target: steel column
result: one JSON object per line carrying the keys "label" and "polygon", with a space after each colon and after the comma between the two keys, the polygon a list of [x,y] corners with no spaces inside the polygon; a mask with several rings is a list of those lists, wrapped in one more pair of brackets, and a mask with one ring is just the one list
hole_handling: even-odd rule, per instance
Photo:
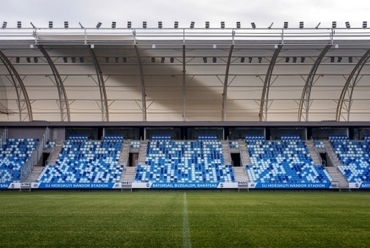
{"label": "steel column", "polygon": [[61,117],[61,121],[65,121],[66,119],[70,122],[70,111],[68,98],[65,90],[63,82],[57,69],[53,61],[50,56],[46,50],[43,46],[44,45],[39,45],[37,46],[47,61],[51,69],[55,79],[55,83],[58,91],[59,99],[59,105]]}
{"label": "steel column", "polygon": [[268,104],[269,96],[269,91],[271,84],[271,79],[273,70],[276,63],[276,61],[281,50],[283,46],[284,45],[278,45],[278,47],[276,48],[269,65],[266,75],[262,92],[261,100],[260,105],[259,120],[262,121],[267,121]]}
{"label": "steel column", "polygon": [[101,101],[101,107],[102,117],[102,121],[109,121],[109,109],[106,91],[105,87],[105,83],[103,77],[103,76],[99,63],[95,54],[93,50],[90,45],[88,45],[86,46],[89,52],[91,59],[92,57],[93,62],[96,72],[98,83]]}
{"label": "steel column", "polygon": [[182,95],[183,101],[182,108],[183,106],[182,113],[183,121],[186,121],[186,64],[185,49],[186,47],[184,43],[183,45],[182,56],[183,62],[182,79]]}
{"label": "steel column", "polygon": [[136,54],[138,62],[139,69],[141,81],[142,97],[142,111],[143,121],[147,121],[147,116],[146,101],[145,84],[143,70],[141,61],[137,44],[134,44]]}
{"label": "steel column", "polygon": [[[24,121],[27,117],[28,114],[28,119],[29,121],[33,121],[33,116],[31,104],[25,87],[23,81],[15,68],[10,61],[2,51],[0,51],[0,59],[3,63],[7,69],[12,80],[17,96],[18,100],[19,116],[20,121]],[[22,105],[23,102],[26,106],[27,112],[27,114],[24,119],[22,115],[24,109]],[[22,94],[24,99],[20,99]]]}
{"label": "steel column", "polygon": [[222,121],[226,121],[227,113],[227,96],[228,82],[229,70],[231,62],[232,53],[233,53],[234,44],[232,44],[230,48],[230,49],[227,62],[225,76],[223,91],[222,111]]}
{"label": "steel column", "polygon": [[361,71],[364,66],[369,59],[370,57],[370,48],[361,58],[356,65],[347,79],[347,80],[342,90],[340,97],[338,101],[336,113],[336,120],[340,122],[341,113],[343,108],[343,104],[345,101],[346,93],[347,95],[348,88],[352,87],[349,97],[349,103],[347,111],[347,121],[349,121],[350,113],[350,109],[352,104],[352,100],[353,90],[356,85],[358,82],[358,78]]}
{"label": "steel column", "polygon": [[302,93],[298,111],[298,121],[302,121],[303,113],[304,103],[306,103],[305,110],[305,120],[308,122],[309,118],[310,98],[312,86],[313,86],[314,80],[316,73],[317,70],[320,65],[322,60],[326,54],[330,49],[332,45],[327,45],[321,52],[317,58],[311,69],[304,86]]}

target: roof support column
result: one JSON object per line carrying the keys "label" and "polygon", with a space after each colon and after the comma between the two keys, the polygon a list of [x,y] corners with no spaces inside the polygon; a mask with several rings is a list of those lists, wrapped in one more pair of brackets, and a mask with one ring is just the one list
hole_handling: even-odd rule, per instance
{"label": "roof support column", "polygon": [[109,121],[109,109],[106,91],[105,86],[105,84],[100,66],[96,56],[93,50],[90,45],[87,45],[87,48],[89,52],[91,59],[92,57],[93,62],[96,72],[98,83],[101,101],[101,107],[102,121]]}
{"label": "roof support column", "polygon": [[70,121],[70,111],[68,98],[65,90],[63,82],[57,69],[53,61],[50,56],[46,50],[43,46],[44,45],[38,45],[39,49],[46,59],[51,69],[55,79],[55,82],[57,87],[59,98],[59,105],[61,117],[61,121],[66,121],[64,120]]}
{"label": "roof support column", "polygon": [[[331,45],[327,45],[321,52],[314,63],[311,69],[304,86],[301,97],[298,112],[298,121],[302,121],[303,116],[305,120],[305,121],[309,121],[309,116],[310,100],[311,90],[313,85],[316,72],[321,63],[322,60],[331,47]],[[303,111],[303,110],[305,110],[305,117]]]}
{"label": "roof support column", "polygon": [[270,62],[266,75],[262,92],[261,100],[260,105],[259,120],[262,121],[267,121],[268,104],[269,98],[269,91],[271,84],[271,80],[272,74],[276,61],[281,50],[283,46],[283,45],[279,44],[275,51]]}
{"label": "roof support column", "polygon": [[145,84],[144,77],[141,60],[140,57],[137,45],[138,44],[134,44],[136,54],[138,62],[140,77],[141,81],[142,99],[142,115],[143,121],[147,121],[147,114],[146,101]]}
{"label": "roof support column", "polygon": [[342,113],[343,105],[343,104],[346,100],[346,96],[349,88],[351,88],[348,99],[347,116],[347,121],[351,120],[350,119],[350,112],[352,104],[352,98],[354,89],[357,84],[359,80],[359,76],[363,67],[369,59],[370,57],[370,48],[361,58],[356,65],[347,79],[347,80],[342,90],[340,97],[338,101],[336,113],[336,121],[340,121]]}
{"label": "roof support column", "polygon": [[[3,63],[7,69],[9,73],[13,83],[17,96],[18,100],[17,104],[19,109],[19,119],[20,121],[24,121],[28,118],[29,121],[33,121],[33,116],[31,104],[26,89],[22,80],[17,71],[14,67],[10,61],[3,52],[0,51],[0,59]],[[26,107],[27,111],[28,112],[24,113],[24,109],[25,111],[24,104]]]}
{"label": "roof support column", "polygon": [[182,79],[182,96],[183,100],[182,107],[182,118],[185,123],[186,119],[186,63],[185,50],[186,46],[187,45],[183,44],[182,56],[183,62]]}
{"label": "roof support column", "polygon": [[229,70],[231,62],[232,53],[233,53],[234,44],[232,44],[230,48],[230,49],[227,62],[226,69],[224,84],[223,91],[222,111],[222,121],[226,121],[227,115],[227,96],[228,82]]}

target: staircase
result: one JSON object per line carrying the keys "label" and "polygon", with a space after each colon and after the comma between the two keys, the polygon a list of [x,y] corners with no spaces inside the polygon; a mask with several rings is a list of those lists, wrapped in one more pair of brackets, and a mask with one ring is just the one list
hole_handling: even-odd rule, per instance
{"label": "staircase", "polygon": [[326,167],[327,170],[333,181],[335,181],[339,182],[339,189],[344,189],[349,190],[349,185],[348,181],[344,178],[343,174],[341,173],[337,167]]}
{"label": "staircase", "polygon": [[63,141],[58,141],[55,146],[48,162],[48,164],[54,165],[56,162],[58,158],[58,157],[63,145]]}
{"label": "staircase", "polygon": [[130,140],[125,140],[122,147],[120,154],[119,163],[120,165],[124,165],[126,167],[128,163],[130,148]]}
{"label": "staircase", "polygon": [[121,182],[130,182],[134,181],[136,172],[136,167],[125,167],[125,168],[121,176]]}
{"label": "staircase", "polygon": [[243,167],[246,165],[251,165],[251,162],[249,154],[247,150],[247,146],[245,142],[246,141],[240,140],[237,142],[239,143],[240,155],[241,160]]}
{"label": "staircase", "polygon": [[324,140],[325,149],[328,155],[329,161],[327,162],[330,162],[329,165],[336,167],[339,165],[341,165],[341,163],[333,149],[333,148],[329,140]]}
{"label": "staircase", "polygon": [[312,140],[308,140],[304,143],[306,143],[306,146],[315,165],[322,165],[322,160],[320,156],[317,152],[313,144],[313,141]]}
{"label": "staircase", "polygon": [[234,175],[236,183],[237,182],[249,182],[249,178],[246,170],[244,167],[233,167]]}
{"label": "staircase", "polygon": [[231,160],[231,156],[230,152],[229,143],[227,140],[224,140],[220,143],[222,143],[222,148],[224,160],[226,165],[230,165],[232,164]]}
{"label": "staircase", "polygon": [[148,141],[146,140],[144,140],[140,142],[140,147],[139,151],[138,164],[143,165],[145,164],[145,160],[147,151]]}
{"label": "staircase", "polygon": [[30,182],[28,183],[35,182],[37,181],[37,179],[43,170],[45,168],[41,166],[34,166],[32,171],[28,177],[23,181],[26,182]]}

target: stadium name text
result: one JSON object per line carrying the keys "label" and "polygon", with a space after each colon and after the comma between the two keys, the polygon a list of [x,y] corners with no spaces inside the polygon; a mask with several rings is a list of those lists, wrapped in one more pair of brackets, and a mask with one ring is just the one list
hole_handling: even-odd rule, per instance
{"label": "stadium name text", "polygon": [[152,183],[151,188],[216,188],[220,185],[217,183]]}
{"label": "stadium name text", "polygon": [[330,182],[329,184],[321,183],[250,183],[249,186],[249,188],[292,188],[292,189],[297,188],[330,188]]}

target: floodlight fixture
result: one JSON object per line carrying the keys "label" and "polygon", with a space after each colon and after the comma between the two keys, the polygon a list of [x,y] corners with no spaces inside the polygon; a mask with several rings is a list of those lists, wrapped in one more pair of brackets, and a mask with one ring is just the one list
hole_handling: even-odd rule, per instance
{"label": "floodlight fixture", "polygon": [[245,62],[245,57],[241,57],[240,62],[243,63]]}
{"label": "floodlight fixture", "polygon": [[154,63],[155,63],[155,57],[151,57],[151,62]]}
{"label": "floodlight fixture", "polygon": [[81,23],[80,21],[79,24],[82,30],[83,28],[84,30],[84,27]]}
{"label": "floodlight fixture", "polygon": [[338,57],[338,62],[340,63],[342,61],[342,57]]}
{"label": "floodlight fixture", "polygon": [[20,57],[16,57],[16,63],[20,63]]}
{"label": "floodlight fixture", "polygon": [[284,29],[287,29],[288,27],[288,22],[284,22]]}
{"label": "floodlight fixture", "polygon": [[320,21],[315,28],[318,29],[321,23]]}
{"label": "floodlight fixture", "polygon": [[335,49],[338,49],[339,47],[338,43],[337,45],[336,43],[334,46]]}
{"label": "floodlight fixture", "polygon": [[278,45],[276,43],[274,46],[274,49],[278,49]]}
{"label": "floodlight fixture", "polygon": [[72,57],[72,59],[71,57],[72,63],[76,63],[76,57]]}
{"label": "floodlight fixture", "polygon": [[68,21],[64,21],[64,28],[67,29],[69,28],[69,22]]}
{"label": "floodlight fixture", "polygon": [[109,57],[105,57],[106,64],[107,63],[109,63]]}
{"label": "floodlight fixture", "polygon": [[362,26],[364,29],[367,28],[367,21],[363,21],[363,25]]}
{"label": "floodlight fixture", "polygon": [[285,57],[285,62],[288,63],[290,59],[290,57]]}
{"label": "floodlight fixture", "polygon": [[206,63],[207,63],[207,57],[203,57],[203,62]]}
{"label": "floodlight fixture", "polygon": [[179,23],[180,22],[176,21],[174,23],[174,27],[176,30],[179,26]]}
{"label": "floodlight fixture", "polygon": [[5,21],[4,21],[2,27],[4,30],[7,26],[7,22]]}
{"label": "floodlight fixture", "polygon": [[215,44],[213,44],[213,49],[217,49],[217,45]]}
{"label": "floodlight fixture", "polygon": [[49,28],[52,29],[53,27],[53,21],[49,21]]}
{"label": "floodlight fixture", "polygon": [[38,63],[38,57],[34,57],[34,63]]}
{"label": "floodlight fixture", "polygon": [[262,57],[258,57],[258,63],[261,63],[262,61]]}
{"label": "floodlight fixture", "polygon": [[301,57],[301,63],[304,63],[305,61],[305,57]]}
{"label": "floodlight fixture", "polygon": [[347,29],[350,29],[350,23],[351,22],[347,21],[345,23]]}
{"label": "floodlight fixture", "polygon": [[337,28],[337,22],[336,21],[332,21],[332,28],[335,28],[333,29]]}
{"label": "floodlight fixture", "polygon": [[31,22],[30,21],[31,26],[35,29],[36,29],[35,25]]}
{"label": "floodlight fixture", "polygon": [[21,21],[17,21],[17,27],[19,30],[22,26],[22,25]]}
{"label": "floodlight fixture", "polygon": [[293,57],[292,59],[293,63],[296,63],[297,61],[297,57]]}
{"label": "floodlight fixture", "polygon": [[98,22],[98,24],[96,26],[97,30],[98,29],[101,27],[102,23],[100,22]]}
{"label": "floodlight fixture", "polygon": [[253,29],[256,29],[256,25],[255,22],[252,22],[251,25]]}
{"label": "floodlight fixture", "polygon": [[147,27],[147,22],[145,21],[144,20],[142,26],[145,30]]}
{"label": "floodlight fixture", "polygon": [[271,29],[274,23],[273,21],[268,28],[269,29]]}
{"label": "floodlight fixture", "polygon": [[127,57],[123,57],[122,59],[123,63],[127,63]]}
{"label": "floodlight fixture", "polygon": [[127,28],[130,29],[131,29],[132,23],[133,22],[129,21],[127,23]]}
{"label": "floodlight fixture", "polygon": [[217,57],[213,57],[213,63],[216,63],[217,61]]}
{"label": "floodlight fixture", "polygon": [[95,47],[94,44],[91,44],[90,47],[92,49],[96,48]]}
{"label": "floodlight fixture", "polygon": [[301,21],[299,23],[299,28],[302,29],[304,28],[304,23],[305,22]]}
{"label": "floodlight fixture", "polygon": [[165,61],[165,57],[161,57],[161,63],[164,63]]}
{"label": "floodlight fixture", "polygon": [[115,57],[116,64],[117,63],[119,63],[119,57]]}
{"label": "floodlight fixture", "polygon": [[79,61],[80,59],[80,63],[84,63],[84,57],[80,57]]}
{"label": "floodlight fixture", "polygon": [[333,63],[335,62],[335,57],[331,56],[333,57],[330,57],[330,62]]}
{"label": "floodlight fixture", "polygon": [[193,20],[190,25],[190,28],[193,29],[195,25],[195,22]]}
{"label": "floodlight fixture", "polygon": [[174,63],[174,57],[171,57],[170,59],[170,63]]}
{"label": "floodlight fixture", "polygon": [[67,57],[63,57],[64,64],[65,63],[69,62],[68,61],[68,58]]}
{"label": "floodlight fixture", "polygon": [[205,23],[205,28],[208,29],[209,29],[210,25],[210,23],[211,22],[207,21]]}
{"label": "floodlight fixture", "polygon": [[159,21],[158,24],[158,28],[161,29],[162,29],[163,26],[162,21]]}
{"label": "floodlight fixture", "polygon": [[30,57],[26,57],[26,60],[29,64],[31,61]]}
{"label": "floodlight fixture", "polygon": [[156,47],[156,45],[154,44],[152,44],[152,49],[155,49]]}
{"label": "floodlight fixture", "polygon": [[351,63],[353,62],[353,57],[348,57],[348,62]]}
{"label": "floodlight fixture", "polygon": [[30,49],[33,49],[34,48],[34,44],[30,44]]}
{"label": "floodlight fixture", "polygon": [[221,24],[221,28],[224,29],[225,27],[225,22],[223,21],[219,24]]}
{"label": "floodlight fixture", "polygon": [[117,22],[113,21],[112,22],[111,28],[114,29],[116,28],[116,23]]}
{"label": "floodlight fixture", "polygon": [[236,28],[239,29],[241,28],[241,22],[237,21],[239,22],[236,22]]}
{"label": "floodlight fixture", "polygon": [[249,63],[251,63],[253,59],[253,57],[249,57],[248,59]]}

